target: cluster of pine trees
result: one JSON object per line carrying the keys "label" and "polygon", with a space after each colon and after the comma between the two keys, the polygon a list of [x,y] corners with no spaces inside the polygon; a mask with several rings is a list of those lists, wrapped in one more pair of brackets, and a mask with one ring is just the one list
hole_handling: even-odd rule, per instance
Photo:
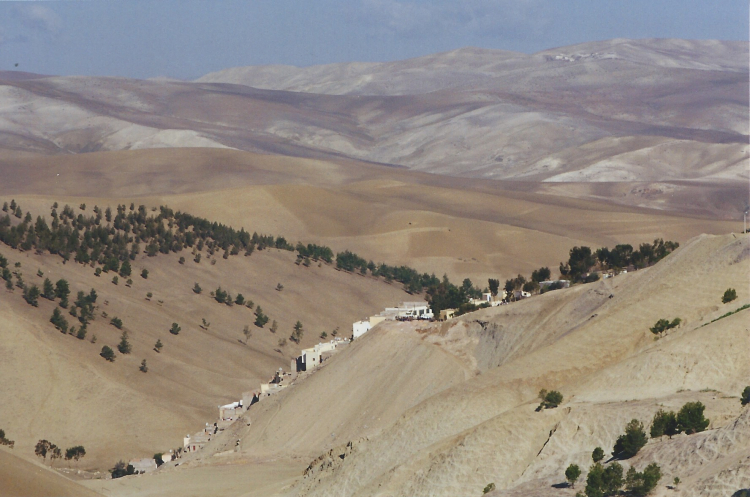
{"label": "cluster of pine trees", "polygon": [[568,278],[574,282],[584,282],[595,281],[597,278],[589,273],[592,268],[597,267],[603,270],[611,269],[616,270],[622,269],[632,265],[637,268],[642,268],[654,264],[668,255],[679,247],[679,243],[656,238],[653,243],[642,243],[636,251],[630,244],[618,244],[612,249],[605,247],[592,251],[590,247],[584,246],[572,248],[569,253],[569,258],[567,262],[561,262],[559,269],[562,276]]}

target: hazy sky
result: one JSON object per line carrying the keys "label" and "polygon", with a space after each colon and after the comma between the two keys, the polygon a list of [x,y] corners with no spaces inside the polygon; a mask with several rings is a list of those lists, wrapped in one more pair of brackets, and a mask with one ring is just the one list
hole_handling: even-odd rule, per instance
{"label": "hazy sky", "polygon": [[748,40],[748,0],[324,0],[170,0],[0,1],[0,70],[19,70],[49,74],[115,75],[141,78],[160,76],[191,79],[212,71],[235,66],[266,64],[288,64],[300,66],[343,61],[382,61],[402,59],[469,46],[530,52],[587,41],[615,38],[668,38]]}

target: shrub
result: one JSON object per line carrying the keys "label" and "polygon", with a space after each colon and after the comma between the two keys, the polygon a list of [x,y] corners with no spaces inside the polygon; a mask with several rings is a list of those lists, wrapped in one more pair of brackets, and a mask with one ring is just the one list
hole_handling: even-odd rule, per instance
{"label": "shrub", "polygon": [[118,285],[119,281],[119,277],[118,276],[114,276],[112,280],[112,283],[116,285]]}
{"label": "shrub", "polygon": [[677,414],[677,424],[678,430],[682,431],[689,435],[690,434],[701,432],[705,430],[709,424],[710,420],[705,418],[703,414],[705,407],[701,402],[687,402],[680,410]]}
{"label": "shrub", "polygon": [[632,495],[639,497],[644,497],[650,493],[657,485],[662,475],[659,466],[655,463],[651,463],[645,468],[643,472],[637,472],[635,468],[631,466],[627,473],[625,481],[625,489]]}
{"label": "shrub", "polygon": [[149,271],[147,269],[143,269],[141,273],[141,277],[144,279],[147,279],[149,274]]}
{"label": "shrub", "polygon": [[662,318],[657,321],[650,329],[653,334],[658,335],[670,329],[678,327],[681,323],[681,318],[675,318],[671,321]]}
{"label": "shrub", "polygon": [[575,483],[581,475],[581,471],[578,465],[574,464],[570,464],[565,471],[565,475],[566,479],[570,485],[570,486],[574,488]]}
{"label": "shrub", "polygon": [[604,452],[602,448],[601,447],[597,447],[593,450],[592,455],[592,459],[594,463],[597,463],[601,461],[604,457]]}
{"label": "shrub", "polygon": [[746,386],[742,393],[741,398],[740,396],[741,405],[744,406],[750,403],[750,386]]}
{"label": "shrub", "polygon": [[537,411],[544,409],[555,408],[559,406],[563,399],[563,395],[558,391],[554,390],[549,392],[543,388],[539,393],[539,398],[541,402],[537,409]]}
{"label": "shrub", "polygon": [[141,364],[139,368],[140,371],[146,373],[148,372],[147,362],[146,359],[143,359]]}
{"label": "shrub", "polygon": [[178,261],[178,263],[182,265],[183,264],[185,263],[185,259],[184,257],[180,257]]}
{"label": "shrub", "polygon": [[158,340],[157,338],[156,344],[155,342],[154,350],[158,353],[160,352],[163,347],[163,345],[159,338]]}
{"label": "shrub", "polygon": [[728,288],[724,293],[722,297],[722,303],[728,303],[736,299],[737,297],[736,290],[732,288]]}
{"label": "shrub", "polygon": [[116,357],[113,350],[109,347],[105,345],[102,349],[100,355],[108,361],[110,362],[114,362]]}
{"label": "shrub", "polygon": [[114,479],[134,474],[135,470],[133,466],[129,464],[126,465],[124,461],[120,460],[115,465],[110,471],[112,479]]}
{"label": "shrub", "polygon": [[626,426],[624,434],[618,437],[613,450],[612,455],[619,459],[628,459],[636,455],[642,447],[646,445],[648,438],[644,430],[642,423],[636,419],[632,419]]}
{"label": "shrub", "polygon": [[283,290],[284,286],[280,283],[278,283],[276,287],[276,290],[280,292],[281,291]]}
{"label": "shrub", "polygon": [[198,283],[197,282],[194,284],[193,291],[194,293],[199,294],[202,292],[202,289]]}
{"label": "shrub", "polygon": [[0,429],[0,445],[6,445],[11,447],[12,449],[14,446],[14,441],[7,438],[5,433],[4,430]]}
{"label": "shrub", "polygon": [[486,494],[494,490],[495,490],[496,487],[494,483],[490,483],[486,485],[483,490],[483,494]]}
{"label": "shrub", "polygon": [[240,305],[244,305],[245,301],[244,296],[240,293],[236,296],[235,300],[235,304]]}
{"label": "shrub", "polygon": [[169,332],[174,335],[178,335],[181,330],[181,327],[175,322],[173,322]]}
{"label": "shrub", "polygon": [[123,325],[123,323],[121,319],[117,317],[113,317],[110,321],[110,324],[114,326],[118,329],[122,329]]}

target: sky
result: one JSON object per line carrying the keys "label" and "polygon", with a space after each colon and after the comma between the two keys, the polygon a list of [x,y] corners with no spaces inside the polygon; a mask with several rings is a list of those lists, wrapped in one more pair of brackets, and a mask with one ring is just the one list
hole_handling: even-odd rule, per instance
{"label": "sky", "polygon": [[534,53],[541,50],[589,41],[617,38],[666,38],[748,40],[748,0],[302,0],[154,0],[0,1],[0,70],[17,70],[44,74],[120,76],[138,78],[161,77],[193,79],[210,72],[236,66],[279,64],[303,66],[337,62],[398,60],[470,46]]}

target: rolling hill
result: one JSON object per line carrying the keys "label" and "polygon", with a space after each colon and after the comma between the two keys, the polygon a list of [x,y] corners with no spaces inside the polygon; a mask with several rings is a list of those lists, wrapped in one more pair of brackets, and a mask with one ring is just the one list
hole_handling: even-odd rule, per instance
{"label": "rolling hill", "polygon": [[[651,441],[636,458],[623,462],[641,468],[650,462],[658,462],[664,475],[659,492],[676,475],[682,479],[679,495],[721,495],[750,483],[747,446],[749,410],[741,408],[737,397],[750,375],[744,353],[750,345],[745,311],[711,322],[747,302],[748,238],[734,235],[698,237],[650,269],[536,297],[508,306],[479,311],[445,324],[381,324],[314,374],[284,392],[251,408],[245,416],[250,424],[239,422],[210,445],[181,464],[183,471],[205,471],[219,462],[212,455],[233,448],[235,439],[241,439],[241,452],[221,458],[238,466],[272,458],[293,465],[305,457],[311,462],[295,486],[278,489],[279,495],[479,495],[486,483],[496,483],[497,495],[574,494],[571,490],[550,487],[564,481],[563,470],[572,461],[587,469],[594,446],[609,450],[631,417],[648,424],[659,406],[676,410],[687,401],[703,401],[711,423],[706,433]],[[566,397],[558,409],[535,412],[539,388],[559,389]],[[656,342],[648,329],[661,316],[680,316],[684,324]],[[730,304],[721,304],[720,297],[727,285],[737,287],[739,298]]]}
{"label": "rolling hill", "polygon": [[356,63],[298,68],[272,66],[228,69],[190,82],[91,77],[32,77],[5,72],[0,91],[0,147],[9,151],[59,154],[151,148],[212,147],[315,158],[352,158],[452,176],[555,182],[668,182],[705,180],[714,183],[747,181],[748,44],[739,42],[668,40],[610,40],[554,49],[531,55],[470,48],[398,62],[367,64]]}

